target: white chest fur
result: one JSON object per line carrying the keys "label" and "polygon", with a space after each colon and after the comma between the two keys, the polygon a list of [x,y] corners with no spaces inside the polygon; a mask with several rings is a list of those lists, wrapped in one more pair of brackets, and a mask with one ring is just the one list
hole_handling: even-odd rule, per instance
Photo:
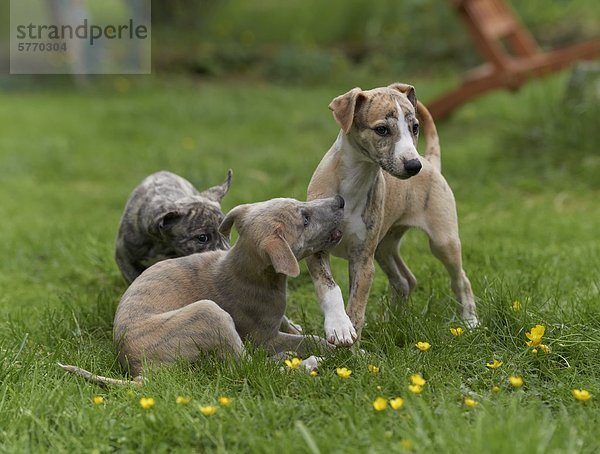
{"label": "white chest fur", "polygon": [[349,247],[365,242],[367,236],[366,224],[363,217],[371,188],[375,181],[379,168],[376,164],[358,152],[342,138],[341,161],[341,177],[339,193],[345,200],[343,228],[344,235],[339,245],[332,251],[335,256],[347,258]]}

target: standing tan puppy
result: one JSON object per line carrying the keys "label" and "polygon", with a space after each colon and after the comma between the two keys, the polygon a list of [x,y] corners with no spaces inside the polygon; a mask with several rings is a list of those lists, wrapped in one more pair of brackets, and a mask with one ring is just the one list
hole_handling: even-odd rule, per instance
{"label": "standing tan puppy", "polygon": [[[450,276],[452,288],[461,306],[462,317],[469,326],[478,326],[471,284],[463,271],[455,201],[451,190],[441,173],[439,142],[435,125],[427,109],[417,101],[414,88],[409,85],[396,83],[389,86],[366,91],[356,88],[334,99],[329,106],[341,130],[336,141],[317,167],[308,188],[308,201],[340,194],[346,201],[343,224],[344,238],[331,252],[348,260],[350,279],[349,300],[346,313],[341,291],[330,273],[329,252],[320,252],[308,258],[307,263],[324,314],[326,339],[338,345],[351,345],[360,335],[364,323],[366,306],[374,272],[375,259],[389,278],[393,302],[408,297],[417,281],[399,255],[399,243],[405,232],[413,226],[422,230],[428,235],[432,253],[444,264]],[[421,123],[425,129],[427,146],[424,159],[418,153],[416,147]]]}
{"label": "standing tan puppy", "polygon": [[335,246],[343,236],[339,229],[343,216],[344,200],[338,196],[309,202],[301,202],[291,199],[278,199],[236,207],[224,218],[219,231],[228,237],[232,226],[236,226],[240,237],[230,251],[212,251],[159,262],[146,270],[130,286],[119,303],[114,320],[114,338],[119,354],[119,362],[134,375],[140,374],[144,362],[173,363],[178,357],[195,363],[203,351],[238,356],[243,352],[243,340],[249,340],[258,346],[264,347],[273,355],[293,351],[304,357],[312,349],[321,353],[334,347],[323,338],[279,332],[286,305],[287,276],[295,277],[300,273],[298,260]]}

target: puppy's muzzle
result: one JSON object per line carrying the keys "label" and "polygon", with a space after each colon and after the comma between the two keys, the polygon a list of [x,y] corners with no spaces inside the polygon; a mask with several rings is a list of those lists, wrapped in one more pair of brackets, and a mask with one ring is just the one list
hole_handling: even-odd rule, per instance
{"label": "puppy's muzzle", "polygon": [[422,165],[419,159],[412,159],[404,163],[404,167],[406,172],[409,176],[413,176],[419,173],[422,167]]}
{"label": "puppy's muzzle", "polygon": [[336,229],[331,232],[328,241],[331,245],[336,245],[341,241],[343,234],[341,230],[337,229]]}

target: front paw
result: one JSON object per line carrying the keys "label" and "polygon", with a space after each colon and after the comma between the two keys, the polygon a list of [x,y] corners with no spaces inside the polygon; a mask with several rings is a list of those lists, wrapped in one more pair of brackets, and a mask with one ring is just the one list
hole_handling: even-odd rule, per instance
{"label": "front paw", "polygon": [[303,332],[302,326],[296,323],[289,319],[288,320],[288,328],[287,332],[290,334],[294,334],[301,335]]}
{"label": "front paw", "polygon": [[357,338],[357,333],[349,317],[344,313],[343,315],[336,317],[330,317],[325,319],[325,336],[328,342],[338,346],[348,347],[352,345]]}
{"label": "front paw", "polygon": [[310,372],[315,371],[317,370],[320,364],[323,360],[323,358],[322,357],[318,357],[313,355],[303,360],[302,359],[301,365],[304,369]]}

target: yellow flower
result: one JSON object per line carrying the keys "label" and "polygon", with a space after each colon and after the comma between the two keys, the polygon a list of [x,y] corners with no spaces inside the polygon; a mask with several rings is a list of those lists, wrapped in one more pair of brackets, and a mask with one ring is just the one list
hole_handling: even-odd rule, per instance
{"label": "yellow flower", "polygon": [[586,390],[582,389],[573,389],[572,392],[573,397],[578,400],[584,402],[590,399],[592,396],[590,392]]}
{"label": "yellow flower", "polygon": [[523,386],[524,382],[522,377],[518,376],[510,376],[509,379],[510,384],[514,387],[517,388]]}
{"label": "yellow flower", "polygon": [[385,398],[381,397],[377,397],[372,403],[373,407],[376,411],[382,411],[386,409],[388,404],[387,400]]}
{"label": "yellow flower", "polygon": [[538,353],[538,349],[537,348],[533,348],[531,352],[533,353],[531,354],[536,354]]}
{"label": "yellow flower", "polygon": [[368,371],[374,374],[380,373],[379,372],[380,368],[379,367],[372,364],[368,364]]}
{"label": "yellow flower", "polygon": [[340,368],[336,368],[336,372],[338,376],[345,379],[349,378],[352,373],[352,371],[344,367]]}
{"label": "yellow flower", "polygon": [[547,354],[551,352],[551,348],[548,346],[544,344],[540,344],[538,347],[545,353]]}
{"label": "yellow flower", "polygon": [[228,407],[232,404],[233,400],[230,398],[223,396],[218,398],[218,402],[221,406]]}
{"label": "yellow flower", "polygon": [[177,396],[176,400],[176,404],[179,405],[186,405],[190,403],[192,399],[192,397],[186,396]]}
{"label": "yellow flower", "polygon": [[139,402],[140,406],[144,409],[146,409],[146,410],[151,408],[155,405],[155,401],[154,398],[150,397],[142,397]]}
{"label": "yellow flower", "polygon": [[199,406],[199,409],[201,413],[205,416],[210,416],[216,413],[218,409],[216,406],[212,406],[211,405],[207,406]]}
{"label": "yellow flower", "polygon": [[412,374],[410,377],[411,384],[414,385],[419,386],[423,386],[426,384],[426,380],[419,374]]}
{"label": "yellow flower", "polygon": [[408,450],[412,450],[414,445],[414,443],[409,439],[403,439],[400,441],[400,445],[403,449]]}
{"label": "yellow flower", "polygon": [[286,366],[292,369],[297,369],[301,366],[302,362],[303,361],[299,358],[295,357],[291,359],[286,359],[285,362]]}
{"label": "yellow flower", "polygon": [[542,338],[545,333],[545,327],[542,325],[537,325],[532,328],[530,332],[526,332],[526,336],[529,340],[527,343],[528,346],[535,347],[540,346]]}
{"label": "yellow flower", "polygon": [[195,145],[195,142],[193,138],[189,137],[185,137],[181,140],[181,144],[184,149],[189,150],[193,149]]}
{"label": "yellow flower", "polygon": [[499,393],[501,390],[502,389],[498,386],[493,386],[492,388],[492,392],[497,393]]}
{"label": "yellow flower", "polygon": [[475,408],[478,404],[478,402],[473,399],[469,398],[465,398],[464,401],[465,406],[466,406],[469,408]]}
{"label": "yellow flower", "polygon": [[503,362],[496,359],[493,359],[495,360],[491,363],[486,363],[486,367],[490,368],[491,369],[496,369],[502,366]]}
{"label": "yellow flower", "polygon": [[403,407],[404,403],[404,399],[401,398],[401,397],[398,397],[391,399],[389,402],[392,409],[397,410],[401,409]]}
{"label": "yellow flower", "polygon": [[450,328],[450,331],[452,335],[456,337],[460,336],[464,333],[464,329],[461,327],[457,327],[455,328]]}
{"label": "yellow flower", "polygon": [[424,352],[428,351],[431,347],[431,344],[428,342],[421,342],[421,341],[415,344],[415,345],[420,351]]}
{"label": "yellow flower", "polygon": [[96,405],[100,405],[104,403],[104,398],[101,396],[94,396],[93,399],[93,403]]}
{"label": "yellow flower", "polygon": [[423,387],[419,385],[408,385],[408,388],[412,393],[419,394],[423,391]]}
{"label": "yellow flower", "polygon": [[516,301],[513,301],[511,307],[512,311],[516,312],[520,311],[522,307],[522,303],[518,300],[514,300]]}
{"label": "yellow flower", "polygon": [[312,377],[314,377],[318,376],[318,374],[317,370],[314,370],[310,371],[309,375]]}

